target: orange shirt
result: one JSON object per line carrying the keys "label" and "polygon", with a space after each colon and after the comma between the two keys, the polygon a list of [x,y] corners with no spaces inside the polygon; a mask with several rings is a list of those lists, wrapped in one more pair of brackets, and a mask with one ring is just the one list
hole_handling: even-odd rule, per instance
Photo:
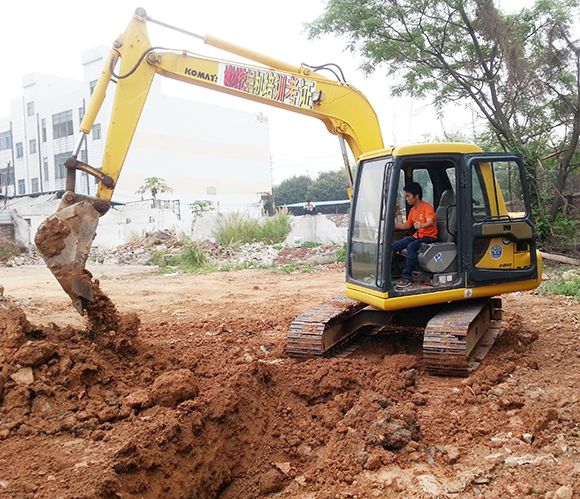
{"label": "orange shirt", "polygon": [[427,236],[435,238],[437,237],[437,227],[434,209],[430,203],[423,201],[419,207],[412,207],[410,211],[409,216],[407,219],[407,224],[412,226],[416,220],[422,224],[426,224],[428,219],[433,219],[433,226],[426,228],[422,228],[417,230],[414,235],[415,238],[423,237],[427,237]]}

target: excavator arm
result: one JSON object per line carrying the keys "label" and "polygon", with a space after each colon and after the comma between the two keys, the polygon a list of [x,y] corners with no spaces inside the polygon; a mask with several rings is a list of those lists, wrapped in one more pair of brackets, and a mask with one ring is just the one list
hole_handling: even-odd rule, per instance
{"label": "excavator arm", "polygon": [[[115,42],[107,58],[80,127],[80,135],[73,155],[65,164],[67,168],[66,192],[57,211],[40,226],[35,239],[38,248],[46,263],[81,314],[93,297],[92,277],[85,267],[91,245],[96,233],[99,218],[109,210],[110,202],[155,74],[320,119],[329,132],[346,141],[355,159],[366,153],[383,149],[384,145],[376,113],[364,95],[346,82],[332,80],[303,65],[292,65],[211,36],[204,37],[172,27],[148,17],[144,9],[138,8],[125,31]],[[209,45],[252,61],[259,65],[250,65],[151,46],[146,27],[147,20],[189,34]],[[116,79],[116,89],[101,170],[81,162],[77,159],[85,137],[90,131],[104,100],[108,86],[112,79]],[[96,196],[92,198],[75,193],[76,170],[84,171],[100,179]]]}

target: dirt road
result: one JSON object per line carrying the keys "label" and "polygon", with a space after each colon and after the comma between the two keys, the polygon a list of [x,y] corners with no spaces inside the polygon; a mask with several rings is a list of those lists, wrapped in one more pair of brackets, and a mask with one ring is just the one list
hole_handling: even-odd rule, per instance
{"label": "dirt road", "polygon": [[337,265],[309,274],[284,274],[267,271],[243,271],[197,276],[152,276],[150,267],[96,265],[89,267],[125,318],[120,329],[95,336],[87,329],[45,267],[0,268],[0,280],[7,296],[0,313],[0,345],[2,401],[0,408],[0,498],[59,498],[66,499],[131,498],[310,499],[391,497],[420,498],[580,497],[580,306],[571,299],[526,293],[504,297],[504,332],[479,370],[467,379],[427,377],[421,363],[421,334],[408,332],[381,333],[347,359],[290,360],[284,353],[286,329],[294,317],[342,291],[344,272]]}

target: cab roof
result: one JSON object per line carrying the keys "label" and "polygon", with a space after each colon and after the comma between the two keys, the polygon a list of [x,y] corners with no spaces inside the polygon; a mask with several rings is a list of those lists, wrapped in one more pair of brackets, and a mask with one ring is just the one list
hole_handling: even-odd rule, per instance
{"label": "cab roof", "polygon": [[460,154],[479,153],[483,152],[479,146],[463,143],[452,142],[450,143],[427,143],[411,145],[398,146],[363,154],[359,157],[359,161],[376,158],[382,156],[404,156],[415,155],[438,154],[444,153],[453,154]]}

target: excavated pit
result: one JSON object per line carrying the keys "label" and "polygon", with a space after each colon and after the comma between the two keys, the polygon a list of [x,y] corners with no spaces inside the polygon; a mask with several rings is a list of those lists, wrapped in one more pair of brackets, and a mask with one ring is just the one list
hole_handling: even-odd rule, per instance
{"label": "excavated pit", "polygon": [[[1,402],[0,407],[0,498],[221,498],[229,498],[442,497],[523,497],[534,490],[546,497],[563,487],[580,492],[579,382],[578,355],[580,306],[572,301],[562,304],[529,292],[504,298],[504,332],[479,370],[467,379],[434,378],[425,374],[417,334],[379,334],[348,358],[295,361],[284,354],[286,329],[295,316],[336,293],[345,275],[336,266],[308,274],[277,275],[267,271],[242,271],[203,276],[130,276],[95,283],[99,296],[83,327],[70,325],[77,313],[70,309],[70,320],[62,320],[63,308],[50,300],[25,303],[6,297],[0,303]],[[59,322],[50,319],[58,312]]]}

